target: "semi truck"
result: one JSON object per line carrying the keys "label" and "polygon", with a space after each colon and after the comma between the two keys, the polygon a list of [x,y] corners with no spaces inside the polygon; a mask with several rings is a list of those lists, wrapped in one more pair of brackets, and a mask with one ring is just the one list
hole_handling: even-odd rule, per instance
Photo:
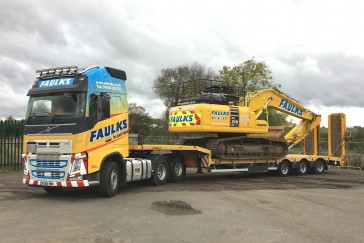
{"label": "semi truck", "polygon": [[[174,145],[152,144],[144,144],[138,135],[128,133],[130,128],[126,87],[127,77],[125,71],[113,68],[96,66],[80,69],[76,66],[43,69],[36,72],[36,79],[28,93],[29,99],[25,122],[23,148],[23,183],[30,186],[39,186],[49,193],[59,192],[66,188],[76,188],[97,187],[101,196],[112,197],[117,193],[119,188],[133,181],[148,180],[155,185],[164,185],[167,181],[180,182],[186,175],[186,167],[203,168],[210,173],[229,172],[239,172],[254,173],[276,171],[281,176],[287,176],[295,170],[302,176],[310,171],[320,174],[327,170],[329,164],[343,164],[345,125],[345,115],[341,113],[331,115],[329,121],[329,154],[319,155],[319,134],[320,116],[306,109],[292,98],[274,89],[257,91],[244,99],[234,95],[224,86],[213,85],[195,98],[179,99],[179,104],[169,109],[169,131],[173,133],[194,133],[207,135],[200,138],[186,139]],[[260,119],[261,114],[268,106],[299,118],[301,122],[283,138],[280,129],[269,127],[267,122]],[[305,154],[288,154],[288,146],[296,144],[305,140]],[[216,137],[208,137],[213,133]]]}

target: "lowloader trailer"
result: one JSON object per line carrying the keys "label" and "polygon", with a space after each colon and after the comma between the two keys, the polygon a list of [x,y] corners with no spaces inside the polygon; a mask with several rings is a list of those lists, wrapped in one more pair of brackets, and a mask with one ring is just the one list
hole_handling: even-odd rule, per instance
{"label": "lowloader trailer", "polygon": [[119,187],[133,181],[148,180],[155,185],[162,185],[168,181],[179,182],[185,177],[187,167],[202,168],[211,173],[224,172],[243,172],[252,173],[265,172],[273,170],[282,176],[288,176],[293,170],[302,175],[306,174],[310,171],[320,174],[327,170],[328,165],[342,163],[345,150],[344,142],[345,120],[345,114],[333,114],[334,128],[330,133],[329,139],[336,140],[328,145],[338,147],[331,147],[329,156],[318,155],[318,138],[319,130],[315,129],[312,136],[307,136],[308,151],[313,154],[297,155],[288,154],[279,158],[241,158],[217,159],[213,157],[211,150],[199,146],[183,145],[156,145],[144,144],[140,142],[137,135],[129,134],[128,104],[125,84],[127,79],[125,72],[114,68],[94,66],[86,69],[78,69],[75,65],[70,67],[52,68],[37,71],[37,78],[32,87],[28,92],[29,100],[25,123],[23,150],[24,165],[23,176],[23,183],[30,186],[39,186],[49,193],[59,192],[66,188],[81,188],[94,186],[98,187],[100,195],[107,197],[113,197],[117,192]]}

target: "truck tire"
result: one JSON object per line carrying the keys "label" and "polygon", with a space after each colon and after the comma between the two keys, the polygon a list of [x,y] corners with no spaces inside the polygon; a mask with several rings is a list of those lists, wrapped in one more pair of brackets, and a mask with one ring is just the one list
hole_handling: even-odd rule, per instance
{"label": "truck tire", "polygon": [[120,182],[119,172],[117,164],[114,162],[107,162],[103,167],[101,173],[100,172],[100,177],[99,194],[104,197],[111,197],[115,195],[117,193]]}
{"label": "truck tire", "polygon": [[278,166],[278,170],[277,171],[278,175],[284,177],[289,175],[291,170],[290,164],[286,161],[281,162]]}
{"label": "truck tire", "polygon": [[163,155],[152,156],[152,165],[153,171],[151,181],[152,184],[156,186],[165,184],[167,182],[169,175],[169,162],[167,157]]}
{"label": "truck tire", "polygon": [[185,163],[184,158],[180,156],[176,156],[171,159],[170,168],[170,180],[173,182],[180,182],[186,175],[186,167]]}
{"label": "truck tire", "polygon": [[309,169],[308,164],[305,160],[302,160],[298,162],[297,166],[297,170],[299,175],[304,175],[308,173]]}
{"label": "truck tire", "polygon": [[321,174],[325,172],[325,163],[320,159],[316,161],[314,165],[314,168],[313,169],[316,174]]}
{"label": "truck tire", "polygon": [[62,188],[56,187],[43,187],[44,190],[48,193],[53,194],[60,193],[64,190]]}

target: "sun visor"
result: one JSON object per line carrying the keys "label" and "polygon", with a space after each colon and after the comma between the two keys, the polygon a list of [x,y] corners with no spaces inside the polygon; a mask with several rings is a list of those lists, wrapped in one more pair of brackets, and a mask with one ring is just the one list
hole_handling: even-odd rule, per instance
{"label": "sun visor", "polygon": [[48,93],[71,92],[80,92],[87,91],[88,84],[87,80],[88,80],[87,76],[81,75],[77,75],[75,76],[70,76],[54,78],[46,79],[40,79],[35,81],[31,89],[29,90],[28,95],[35,95]]}

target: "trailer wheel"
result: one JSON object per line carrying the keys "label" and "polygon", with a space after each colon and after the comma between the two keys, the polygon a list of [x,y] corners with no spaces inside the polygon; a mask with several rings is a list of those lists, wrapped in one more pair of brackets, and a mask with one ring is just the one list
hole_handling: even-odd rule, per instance
{"label": "trailer wheel", "polygon": [[308,163],[306,161],[302,160],[298,162],[297,166],[298,168],[297,167],[298,173],[299,175],[303,175],[307,174],[309,169],[308,167]]}
{"label": "trailer wheel", "polygon": [[317,174],[321,174],[324,173],[325,169],[325,163],[321,160],[320,159],[316,161],[314,165],[314,169],[313,167],[315,173]]}
{"label": "trailer wheel", "polygon": [[170,178],[172,182],[180,182],[186,175],[186,167],[185,162],[183,157],[179,156],[175,157],[173,157],[170,164]]}
{"label": "trailer wheel", "polygon": [[290,173],[291,169],[290,165],[287,161],[283,161],[285,162],[281,162],[278,166],[278,170],[277,171],[279,176],[288,176]]}
{"label": "trailer wheel", "polygon": [[119,187],[119,172],[117,164],[114,162],[107,162],[103,167],[100,176],[99,194],[102,196],[106,197],[110,197],[114,196],[117,192]]}
{"label": "trailer wheel", "polygon": [[169,175],[169,162],[167,157],[163,155],[159,155],[161,156],[154,156],[152,160],[153,173],[152,176],[151,180],[152,184],[158,186],[158,185],[162,185],[166,183],[168,179]]}
{"label": "trailer wheel", "polygon": [[48,193],[53,194],[60,193],[64,190],[62,188],[56,187],[43,187],[44,190]]}

